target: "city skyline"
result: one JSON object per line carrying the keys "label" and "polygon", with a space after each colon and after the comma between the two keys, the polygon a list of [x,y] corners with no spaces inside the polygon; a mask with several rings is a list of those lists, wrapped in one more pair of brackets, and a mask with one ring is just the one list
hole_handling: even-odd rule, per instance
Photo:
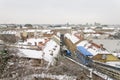
{"label": "city skyline", "polygon": [[10,23],[27,24],[25,23],[38,24],[64,24],[68,22],[71,24],[79,24],[92,23],[96,22],[104,24],[120,24],[120,10],[119,12],[120,6],[120,1],[118,0],[82,0],[0,0],[0,12],[1,10],[0,17],[0,24]]}

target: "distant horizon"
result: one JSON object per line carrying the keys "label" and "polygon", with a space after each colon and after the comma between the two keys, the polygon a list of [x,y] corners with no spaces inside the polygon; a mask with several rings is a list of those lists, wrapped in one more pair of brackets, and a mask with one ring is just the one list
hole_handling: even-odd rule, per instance
{"label": "distant horizon", "polygon": [[[74,25],[80,24],[84,25],[88,23],[90,26],[90,24],[94,25],[95,22],[92,22],[92,23],[85,22],[81,23],[71,23],[67,22],[61,23],[31,23],[33,22],[29,23],[18,23],[10,22],[6,22],[4,23],[0,23],[1,24],[54,24],[52,25],[57,24],[68,24],[66,23],[72,24],[76,24]],[[107,23],[103,23],[97,22],[95,23],[98,23],[102,25],[120,25],[120,23],[118,24]]]}
{"label": "distant horizon", "polygon": [[[46,24],[59,25],[64,25],[68,23],[0,23],[1,24]],[[87,23],[88,22],[84,23],[74,23],[76,24],[72,23],[69,23],[69,25],[74,25],[72,24],[77,25],[86,25]],[[100,23],[98,24],[105,25],[120,25],[120,24],[104,24]],[[90,24],[94,25],[94,23],[88,23],[88,25],[92,25]]]}
{"label": "distant horizon", "polygon": [[[15,23],[9,23],[1,24],[0,22],[0,25],[15,25],[13,24],[18,25],[23,25],[27,24],[36,25],[68,25],[66,24],[46,24],[48,23],[44,24],[35,23],[37,24],[25,23],[26,24]],[[100,25],[119,25],[120,27],[120,24],[104,24],[100,23]],[[68,24],[71,25],[88,25],[86,24]],[[94,26],[94,24],[88,23],[89,27],[90,25]]]}
{"label": "distant horizon", "polygon": [[112,25],[112,24],[116,25],[120,24],[120,0],[0,0],[0,12],[1,10],[0,17],[0,24],[27,24],[25,23],[30,24],[64,24],[68,22],[71,24],[85,24],[87,23],[94,24],[94,22],[97,22],[103,24],[108,24]]}

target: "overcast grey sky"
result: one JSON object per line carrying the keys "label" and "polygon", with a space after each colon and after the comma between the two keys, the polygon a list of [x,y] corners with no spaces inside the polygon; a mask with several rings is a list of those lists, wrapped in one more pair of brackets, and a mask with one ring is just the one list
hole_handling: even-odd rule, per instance
{"label": "overcast grey sky", "polygon": [[63,24],[68,22],[72,24],[77,24],[88,23],[86,22],[91,23],[98,22],[104,24],[120,24],[120,0],[0,0],[0,23],[20,23],[25,24],[23,23],[28,23],[37,24],[35,23],[44,24],[46,23],[51,24],[58,24],[62,23]]}

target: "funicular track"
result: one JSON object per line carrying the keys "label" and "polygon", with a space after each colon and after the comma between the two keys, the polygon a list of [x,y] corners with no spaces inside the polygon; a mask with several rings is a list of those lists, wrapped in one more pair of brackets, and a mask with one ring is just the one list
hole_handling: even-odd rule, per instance
{"label": "funicular track", "polygon": [[102,63],[96,62],[94,61],[91,67],[91,68],[84,65],[73,59],[69,57],[65,56],[65,58],[69,60],[70,61],[71,61],[76,64],[80,66],[87,75],[88,76],[90,80],[94,80],[93,76],[97,76],[98,78],[98,80],[120,80],[120,72],[119,68],[115,68]]}
{"label": "funicular track", "polygon": [[82,64],[81,64],[78,62],[69,57],[65,56],[64,56],[66,59],[76,65],[80,66],[82,72],[84,72],[89,80],[93,79],[92,78],[92,72],[91,74],[92,70],[92,69],[89,68]]}
{"label": "funicular track", "polygon": [[93,63],[94,66],[92,67],[97,70],[97,71],[107,75],[111,77],[112,78],[114,78],[116,80],[120,80],[120,68],[113,67],[99,62],[95,61]]}

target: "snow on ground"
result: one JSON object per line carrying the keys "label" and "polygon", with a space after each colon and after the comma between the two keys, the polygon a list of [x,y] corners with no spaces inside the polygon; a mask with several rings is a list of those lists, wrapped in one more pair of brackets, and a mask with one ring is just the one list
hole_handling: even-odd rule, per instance
{"label": "snow on ground", "polygon": [[106,75],[96,71],[93,71],[94,74],[96,74],[106,80],[115,80]]}
{"label": "snow on ground", "polygon": [[109,61],[111,62],[106,62],[107,65],[108,63],[108,65],[120,68],[120,61]]}
{"label": "snow on ground", "polygon": [[38,78],[36,77],[40,78],[38,77],[43,78],[47,78],[60,80],[76,80],[76,77],[74,76],[61,75],[56,75],[41,73],[43,74],[36,74],[30,75],[26,77],[24,77],[24,80],[25,80],[31,79],[35,77]]}

